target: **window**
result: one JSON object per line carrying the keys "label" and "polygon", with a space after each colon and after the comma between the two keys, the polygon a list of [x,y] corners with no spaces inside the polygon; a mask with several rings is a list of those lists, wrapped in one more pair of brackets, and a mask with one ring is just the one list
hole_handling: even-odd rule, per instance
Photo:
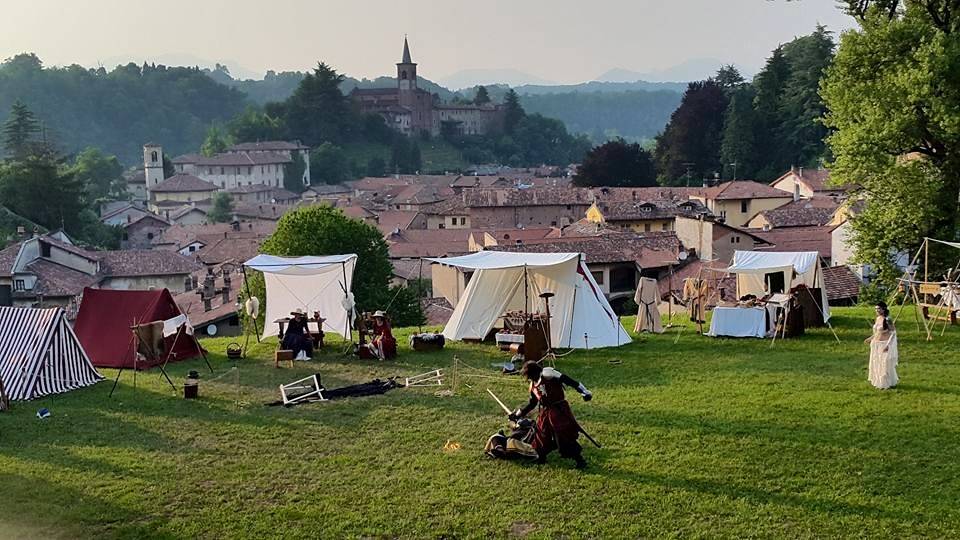
{"label": "window", "polygon": [[127,241],[128,240],[128,236],[127,232],[123,232],[122,235],[122,239],[123,241]]}
{"label": "window", "polygon": [[156,151],[152,151],[151,154],[151,160],[154,164],[155,163],[158,161],[158,152]]}
{"label": "window", "polygon": [[252,166],[248,166],[247,169],[247,176],[252,175]]}
{"label": "window", "polygon": [[192,245],[187,249],[191,252],[191,253],[196,251],[196,246]]}
{"label": "window", "polygon": [[220,167],[220,173],[221,175],[225,174],[225,169],[224,167]]}
{"label": "window", "polygon": [[785,272],[774,272],[765,274],[764,279],[768,293],[783,293],[785,288]]}
{"label": "window", "polygon": [[41,257],[50,257],[51,255],[51,249],[50,244],[45,243],[41,242],[40,244],[41,252]]}
{"label": "window", "polygon": [[445,229],[445,224],[443,223],[439,223],[438,225],[438,229]]}
{"label": "window", "polygon": [[591,274],[598,285],[603,285],[604,281],[604,276],[602,271],[592,271]]}
{"label": "window", "polygon": [[461,217],[460,219],[460,223],[461,225],[465,225],[466,223],[466,219],[465,217]]}
{"label": "window", "polygon": [[14,281],[14,291],[24,291],[25,289],[25,281],[22,279],[17,279],[15,280]]}
{"label": "window", "polygon": [[662,226],[662,230],[665,231],[669,231],[670,229],[670,224],[668,223],[663,223]]}
{"label": "window", "polygon": [[261,174],[264,174],[265,172],[265,167],[263,166],[261,166]]}
{"label": "window", "polygon": [[749,204],[749,200],[741,200],[740,205],[740,209],[741,213],[746,213],[748,212]]}
{"label": "window", "polygon": [[730,241],[731,239],[731,244],[739,244],[740,242],[741,237],[737,235],[732,235]]}
{"label": "window", "polygon": [[557,221],[551,221],[551,227],[556,227],[557,225]]}
{"label": "window", "polygon": [[147,238],[148,240],[152,240],[154,237],[154,233],[150,232],[151,233],[147,233]]}
{"label": "window", "polygon": [[721,211],[720,212],[720,218],[724,220],[726,219],[726,212],[727,211],[723,210]]}
{"label": "window", "polygon": [[644,226],[644,232],[650,232],[651,230],[651,224],[647,223],[645,223]]}

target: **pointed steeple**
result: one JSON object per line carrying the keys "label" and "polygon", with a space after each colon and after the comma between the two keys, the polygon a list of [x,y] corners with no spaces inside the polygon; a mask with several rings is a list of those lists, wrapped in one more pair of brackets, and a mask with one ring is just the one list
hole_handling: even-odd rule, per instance
{"label": "pointed steeple", "polygon": [[402,59],[401,63],[406,64],[413,64],[410,53],[406,35],[405,35],[404,39],[404,43]]}

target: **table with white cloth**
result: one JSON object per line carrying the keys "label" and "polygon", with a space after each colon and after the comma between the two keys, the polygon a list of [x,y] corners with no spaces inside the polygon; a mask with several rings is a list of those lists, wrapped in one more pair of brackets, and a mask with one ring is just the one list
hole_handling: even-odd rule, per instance
{"label": "table with white cloth", "polygon": [[768,332],[768,310],[763,307],[717,307],[713,310],[710,328],[707,336],[747,337],[765,338]]}

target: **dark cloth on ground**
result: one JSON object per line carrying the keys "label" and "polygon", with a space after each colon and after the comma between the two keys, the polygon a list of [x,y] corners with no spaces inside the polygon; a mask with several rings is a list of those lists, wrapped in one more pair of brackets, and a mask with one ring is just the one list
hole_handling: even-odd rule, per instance
{"label": "dark cloth on ground", "polygon": [[[397,388],[401,386],[393,377],[385,380],[377,379],[368,382],[332,389],[327,389],[322,387],[321,392],[322,397],[327,400],[340,399],[350,397],[360,397],[384,394],[390,390]],[[276,406],[285,405],[281,399],[276,401],[266,403],[267,406]],[[305,399],[303,402],[308,402],[321,401],[320,397]],[[296,398],[298,395],[291,395],[290,398]]]}

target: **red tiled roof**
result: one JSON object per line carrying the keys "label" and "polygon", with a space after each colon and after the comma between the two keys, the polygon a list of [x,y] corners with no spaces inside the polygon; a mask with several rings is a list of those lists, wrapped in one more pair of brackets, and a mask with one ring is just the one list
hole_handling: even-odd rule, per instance
{"label": "red tiled roof", "polygon": [[213,192],[219,189],[216,185],[193,175],[187,174],[177,174],[162,181],[157,185],[150,188],[150,192]]}
{"label": "red tiled roof", "polygon": [[255,237],[229,237],[227,238],[220,238],[210,243],[206,244],[194,254],[200,261],[207,265],[218,265],[226,262],[243,263],[258,254],[262,239]]}
{"label": "red tiled roof", "polygon": [[[198,333],[207,325],[237,314],[237,293],[243,286],[243,274],[231,274],[232,281],[227,303],[223,302],[222,294],[215,294],[211,299],[211,310],[205,312],[202,297],[195,290],[174,295],[174,300],[181,310],[187,317],[191,325],[197,328]],[[221,290],[224,286],[224,282],[221,276],[215,280],[215,287]],[[201,288],[205,271],[195,274],[199,281]]]}
{"label": "red tiled roof", "polygon": [[173,164],[194,164],[204,157],[200,154],[192,153],[188,153],[176,157],[171,160]]}
{"label": "red tiled roof", "polygon": [[400,277],[406,280],[413,280],[421,277],[424,279],[431,279],[432,275],[432,265],[429,261],[424,261],[421,269],[421,259],[417,258],[415,259],[397,259],[391,260],[393,267],[393,275]]}
{"label": "red tiled roof", "polygon": [[859,295],[860,288],[862,283],[859,277],[846,265],[841,265],[822,268],[823,276],[827,291],[828,301],[856,299]]}
{"label": "red tiled roof", "polygon": [[93,276],[45,259],[38,259],[26,266],[26,269],[37,276],[37,283],[29,294],[33,296],[41,295],[49,297],[69,297],[76,296],[82,293],[84,287],[96,285],[103,276]]}
{"label": "red tiled roof", "polygon": [[377,225],[384,234],[389,234],[398,229],[401,231],[408,229],[412,223],[420,213],[415,211],[383,211],[377,213]]}
{"label": "red tiled roof", "polygon": [[11,275],[13,269],[13,265],[20,250],[22,243],[18,242],[11,245],[1,250],[0,251],[0,276],[7,276]]}
{"label": "red tiled roof", "polygon": [[448,322],[453,312],[453,306],[444,298],[430,298],[428,299],[423,299],[421,303],[426,320],[426,324],[430,326],[443,326]]}
{"label": "red tiled roof", "polygon": [[749,233],[775,245],[765,251],[782,252],[817,251],[822,258],[830,258],[832,249],[831,234],[831,226],[814,226],[812,227],[791,227],[768,230],[770,231],[751,230]]}
{"label": "red tiled roof", "polygon": [[238,152],[236,153],[224,153],[209,157],[200,157],[196,162],[197,165],[204,166],[246,166],[287,163],[292,161],[290,158],[282,154],[271,152],[260,152],[242,153]]}
{"label": "red tiled roof", "polygon": [[238,152],[253,151],[257,152],[268,151],[288,151],[309,149],[298,141],[293,142],[285,141],[262,141],[260,142],[249,142],[236,144],[228,148],[228,152]]}
{"label": "red tiled roof", "polygon": [[830,205],[821,200],[801,200],[792,202],[778,208],[761,212],[757,215],[763,216],[770,223],[773,228],[813,226],[821,226],[829,222],[839,204],[829,199]]}
{"label": "red tiled roof", "polygon": [[705,199],[722,200],[754,199],[765,198],[792,198],[792,195],[781,190],[774,188],[769,185],[747,180],[739,181],[728,181],[713,187],[702,190]]}
{"label": "red tiled roof", "polygon": [[485,249],[498,251],[545,253],[564,252],[579,252],[584,254],[586,263],[603,263],[636,262],[642,268],[657,268],[666,266],[671,262],[676,262],[680,247],[679,239],[673,234],[650,236],[636,234],[630,235],[625,234],[615,236],[583,237],[536,240],[513,245],[493,246]]}
{"label": "red tiled roof", "polygon": [[116,251],[91,252],[101,262],[101,271],[104,275],[115,277],[188,274],[201,267],[197,262],[176,252],[163,250],[121,250]]}

